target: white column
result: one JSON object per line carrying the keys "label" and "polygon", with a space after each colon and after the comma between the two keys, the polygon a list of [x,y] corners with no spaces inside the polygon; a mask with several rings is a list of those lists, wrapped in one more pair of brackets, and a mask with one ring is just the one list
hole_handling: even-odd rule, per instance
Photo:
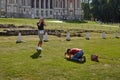
{"label": "white column", "polygon": [[36,18],[36,0],[34,0],[34,15]]}
{"label": "white column", "polygon": [[48,16],[50,16],[50,0],[48,0]]}
{"label": "white column", "polygon": [[65,8],[67,8],[68,4],[68,0],[65,0]]}
{"label": "white column", "polygon": [[48,7],[50,10],[50,0],[48,0]]}
{"label": "white column", "polygon": [[46,1],[47,0],[44,0],[44,10],[46,7],[45,5]]}
{"label": "white column", "polygon": [[39,0],[39,14],[41,18],[41,0]]}
{"label": "white column", "polygon": [[[63,8],[63,0],[62,1],[62,16],[64,15]],[[62,18],[63,18],[64,17],[62,17]]]}
{"label": "white column", "polygon": [[77,8],[78,0],[75,0],[75,10]]}
{"label": "white column", "polygon": [[46,12],[45,14],[46,10],[46,0],[44,0],[44,18],[46,14]]}
{"label": "white column", "polygon": [[41,0],[39,0],[39,9],[41,9]]}
{"label": "white column", "polygon": [[65,15],[68,15],[68,10],[67,12],[68,8],[68,0],[65,0]]}

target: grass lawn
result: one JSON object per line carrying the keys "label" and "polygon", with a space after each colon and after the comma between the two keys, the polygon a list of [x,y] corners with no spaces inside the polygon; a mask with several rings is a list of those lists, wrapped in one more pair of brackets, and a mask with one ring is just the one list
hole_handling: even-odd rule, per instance
{"label": "grass lawn", "polygon": [[[35,48],[37,44],[38,38],[36,35],[31,35],[33,36],[24,36],[21,38],[25,41],[22,43],[16,44],[15,42],[17,37],[16,36],[2,37],[1,35],[0,40],[0,80],[119,80],[120,76],[120,54],[119,49],[120,51],[119,43],[120,45],[120,40],[115,38],[109,38],[105,39],[97,38],[93,38],[90,40],[86,40],[82,37],[73,37],[70,39],[72,40],[67,42],[64,37],[59,38],[54,36],[49,36],[49,42],[44,42],[43,46],[43,50],[41,54],[41,57],[33,59],[33,58],[29,57],[35,53],[36,53],[36,48]],[[65,60],[64,57],[64,53],[67,48],[73,48],[71,47],[76,47],[81,48],[84,50],[86,58],[87,58],[87,62],[83,64],[79,63],[77,63]],[[101,62],[94,62],[90,60],[90,56],[91,54],[95,54],[99,56],[99,61]]]}
{"label": "grass lawn", "polygon": [[[57,23],[53,21],[59,21],[57,20],[45,19],[45,22],[47,26],[44,28],[49,29],[57,29],[62,30],[77,29],[85,29],[100,30],[105,30],[103,31],[112,30],[117,31],[118,29],[119,24],[118,23],[114,24],[104,24],[104,23],[101,25],[96,22],[92,21],[85,21],[88,23],[67,23],[63,22],[62,24],[61,22],[59,23],[60,22]],[[0,24],[13,24],[17,26],[20,25],[30,25],[36,28],[37,28],[36,23],[40,20],[38,19],[30,19],[24,18],[26,19],[20,18],[0,18]]]}
{"label": "grass lawn", "polygon": [[[43,50],[41,54],[41,57],[36,58],[32,58],[31,56],[36,53],[36,48],[38,40],[38,36],[36,35],[32,35],[22,36],[23,43],[20,43],[16,44],[17,36],[0,36],[0,80],[119,80],[120,78],[120,51],[120,39],[118,39],[114,38],[114,32],[117,32],[116,31],[120,34],[117,24],[103,24],[101,25],[95,22],[88,21],[88,23],[64,23],[66,22],[60,23],[55,23],[49,22],[52,20],[45,20],[47,25],[49,25],[44,29],[56,29],[65,30],[76,29],[97,30],[114,31],[111,33],[106,34],[107,38],[106,39],[102,39],[100,33],[91,32],[90,35],[90,40],[86,40],[85,37],[85,33],[82,33],[83,37],[71,37],[71,41],[66,41],[65,39],[67,38],[63,37],[59,37],[48,35],[49,41],[43,43]],[[77,63],[65,60],[64,57],[64,52],[65,52],[67,48],[72,48],[75,47],[82,48],[84,51],[87,59],[86,63],[82,64],[83,63]],[[7,18],[9,19],[4,18],[0,18],[0,24],[5,24],[26,25],[31,25],[37,28],[35,23],[39,20],[37,19],[15,19]],[[91,54],[95,54],[99,56],[99,62],[95,62],[91,61],[90,56],[91,58]],[[4,30],[2,29],[0,29],[0,30]]]}

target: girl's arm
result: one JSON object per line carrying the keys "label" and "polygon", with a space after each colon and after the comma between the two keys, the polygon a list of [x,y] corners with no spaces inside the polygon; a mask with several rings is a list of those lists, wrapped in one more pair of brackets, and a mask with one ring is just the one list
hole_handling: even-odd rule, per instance
{"label": "girl's arm", "polygon": [[71,59],[73,55],[66,53],[65,54],[65,58],[67,59]]}

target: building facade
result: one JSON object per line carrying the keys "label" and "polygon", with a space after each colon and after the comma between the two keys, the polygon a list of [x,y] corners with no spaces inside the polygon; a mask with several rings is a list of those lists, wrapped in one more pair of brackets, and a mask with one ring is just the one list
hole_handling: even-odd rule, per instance
{"label": "building facade", "polygon": [[19,17],[34,18],[38,18],[42,17],[47,18],[62,19],[81,19],[82,13],[81,4],[81,0],[0,0],[0,16],[11,17]]}

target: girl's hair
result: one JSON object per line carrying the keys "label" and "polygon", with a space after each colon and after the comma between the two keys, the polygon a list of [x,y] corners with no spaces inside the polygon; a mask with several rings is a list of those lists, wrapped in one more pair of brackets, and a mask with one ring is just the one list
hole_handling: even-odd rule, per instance
{"label": "girl's hair", "polygon": [[45,19],[41,18],[40,17],[39,22],[45,24],[44,21],[44,20]]}
{"label": "girl's hair", "polygon": [[38,21],[43,22],[44,22],[44,19],[41,19]]}
{"label": "girl's hair", "polygon": [[66,53],[67,51],[67,54],[70,50],[71,49],[67,49]]}
{"label": "girl's hair", "polygon": [[67,55],[70,49],[66,49],[68,50],[63,54],[66,55]]}

